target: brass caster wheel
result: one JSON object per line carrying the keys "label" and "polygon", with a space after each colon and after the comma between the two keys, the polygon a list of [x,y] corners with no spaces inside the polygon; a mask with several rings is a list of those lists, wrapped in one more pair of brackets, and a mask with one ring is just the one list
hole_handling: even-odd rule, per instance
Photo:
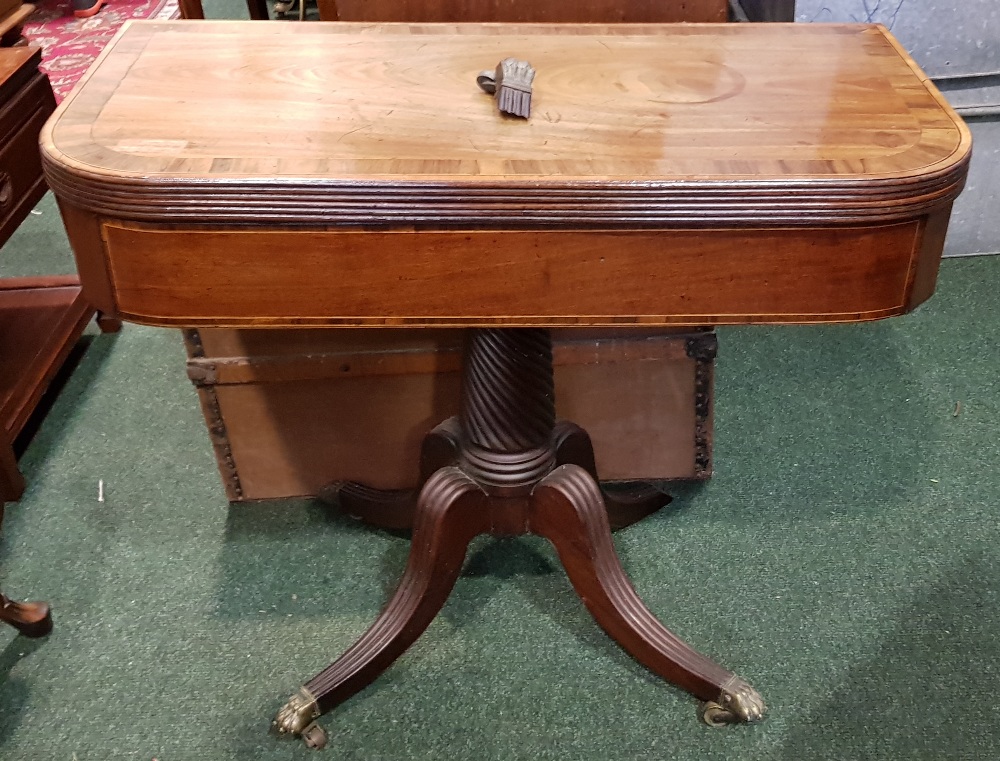
{"label": "brass caster wheel", "polygon": [[713,701],[708,701],[701,704],[699,711],[700,719],[707,725],[714,728],[719,728],[731,724],[736,723],[738,720],[732,712],[728,711],[719,704]]}
{"label": "brass caster wheel", "polygon": [[316,750],[321,750],[327,745],[327,733],[318,723],[313,722],[302,730],[301,735],[303,740],[308,748]]}
{"label": "brass caster wheel", "polygon": [[701,705],[701,718],[708,726],[719,727],[730,724],[758,722],[762,719],[766,711],[764,701],[756,690],[739,677],[733,676],[722,686],[718,701],[707,701]]}

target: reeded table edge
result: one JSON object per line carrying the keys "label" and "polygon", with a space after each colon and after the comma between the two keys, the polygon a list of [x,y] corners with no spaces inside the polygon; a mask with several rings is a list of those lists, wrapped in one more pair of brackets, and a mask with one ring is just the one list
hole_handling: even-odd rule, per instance
{"label": "reeded table edge", "polygon": [[[954,201],[965,185],[972,148],[971,131],[884,25],[830,25],[878,28],[953,123],[961,138],[951,155],[917,171],[866,175],[850,178],[810,175],[763,178],[701,177],[696,180],[639,180],[556,178],[529,180],[495,176],[489,181],[450,177],[429,177],[416,180],[387,180],[372,176],[337,178],[327,176],[206,178],[160,173],[133,173],[105,170],[71,158],[54,146],[53,131],[88,79],[133,23],[127,21],[43,128],[40,139],[43,169],[55,195],[79,209],[123,220],[265,226],[276,224],[331,227],[375,227],[492,228],[517,229],[573,226],[587,228],[660,228],[714,226],[788,226],[872,224],[912,219]],[[476,24],[483,27],[511,25]]]}
{"label": "reeded table edge", "polygon": [[966,179],[969,155],[945,171],[904,181],[680,181],[669,183],[631,182],[551,182],[498,184],[298,180],[247,179],[238,184],[204,179],[170,183],[139,178],[123,178],[113,182],[106,176],[71,169],[45,153],[42,158],[48,183],[60,199],[86,211],[120,219],[165,223],[182,222],[260,226],[293,224],[332,227],[370,225],[495,228],[511,229],[566,226],[641,227],[851,224],[883,223],[915,218],[953,201],[961,191]]}

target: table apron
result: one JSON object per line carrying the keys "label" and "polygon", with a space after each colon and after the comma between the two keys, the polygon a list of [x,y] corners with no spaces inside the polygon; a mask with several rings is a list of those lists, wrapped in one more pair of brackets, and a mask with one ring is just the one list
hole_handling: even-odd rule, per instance
{"label": "table apron", "polygon": [[[100,225],[102,245],[75,246],[78,256],[93,256],[100,248],[117,313],[127,319],[148,324],[201,326],[388,325],[528,325],[711,324],[872,320],[906,312],[933,290],[948,209],[939,214],[890,225],[829,228],[515,231],[413,231],[171,227],[105,220]],[[93,263],[81,262],[81,269],[94,270]]]}

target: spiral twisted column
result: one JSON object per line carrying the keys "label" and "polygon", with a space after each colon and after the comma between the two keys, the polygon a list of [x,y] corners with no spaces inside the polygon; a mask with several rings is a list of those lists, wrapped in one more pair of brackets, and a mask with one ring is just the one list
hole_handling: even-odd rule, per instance
{"label": "spiral twisted column", "polygon": [[555,409],[551,338],[548,329],[527,328],[473,329],[466,344],[460,420],[461,426],[460,468],[485,488],[497,494],[525,494],[555,466],[555,453],[552,441],[555,418]]}

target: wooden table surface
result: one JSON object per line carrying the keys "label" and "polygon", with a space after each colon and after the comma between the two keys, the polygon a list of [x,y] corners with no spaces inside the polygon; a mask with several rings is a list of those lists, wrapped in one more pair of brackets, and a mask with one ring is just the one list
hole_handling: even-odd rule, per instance
{"label": "wooden table surface", "polygon": [[[294,24],[132,22],[104,52],[101,63],[63,104],[42,138],[48,178],[64,209],[88,292],[100,307],[144,323],[192,325],[702,324],[873,319],[907,311],[931,294],[951,202],[963,185],[972,143],[967,128],[883,27],[871,25],[516,25]],[[531,120],[504,119],[474,81],[477,73],[509,55],[530,60],[537,70]]]}

